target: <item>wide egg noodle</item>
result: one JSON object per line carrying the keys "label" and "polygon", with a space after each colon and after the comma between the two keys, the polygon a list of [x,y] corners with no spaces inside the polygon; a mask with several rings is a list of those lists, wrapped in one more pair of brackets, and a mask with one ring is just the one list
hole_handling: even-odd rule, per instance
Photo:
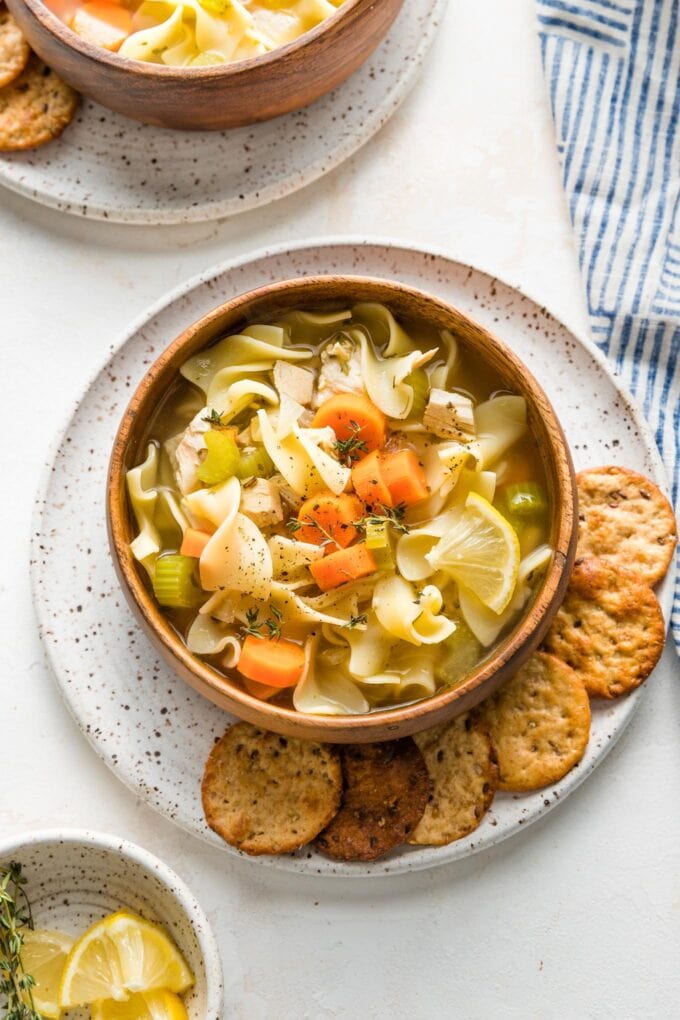
{"label": "wide egg noodle", "polygon": [[330,670],[325,666],[323,658],[317,654],[319,637],[314,635],[307,642],[305,648],[305,665],[302,677],[294,690],[293,703],[296,710],[304,713],[318,715],[350,715],[363,714],[369,710],[369,704],[357,685],[336,667]]}
{"label": "wide egg noodle", "polygon": [[241,642],[222,624],[205,614],[198,614],[193,621],[187,634],[186,641],[188,650],[195,654],[206,656],[216,655],[227,650],[227,654],[223,656],[222,663],[226,668],[232,668],[238,661],[241,649]]}
{"label": "wide egg noodle", "polygon": [[440,614],[443,604],[441,592],[433,585],[426,586],[418,596],[415,589],[406,580],[394,574],[380,580],[375,587],[373,598],[373,608],[382,627],[390,634],[413,645],[434,644],[445,640],[455,629],[455,623]]}
{"label": "wide egg noodle", "polygon": [[392,313],[385,305],[371,302],[363,302],[354,306],[352,310],[353,318],[365,326],[377,347],[383,347],[382,354],[384,358],[414,353],[417,349],[416,345],[397,321]]}
{"label": "wide egg noodle", "polygon": [[352,336],[360,343],[363,381],[368,395],[375,405],[389,418],[404,419],[408,417],[414,400],[414,389],[405,380],[410,374],[433,358],[436,353],[436,348],[426,353],[416,350],[404,355],[381,359],[376,353],[372,343],[361,330],[352,330]]}
{"label": "wide egg noodle", "polygon": [[477,406],[474,410],[474,416],[477,439],[481,453],[481,467],[486,468],[492,465],[521,438],[527,433],[527,411],[526,400],[520,396],[505,394],[493,398]]}
{"label": "wide egg noodle", "polygon": [[440,332],[442,345],[446,351],[446,360],[442,363],[437,362],[427,369],[431,388],[447,390],[452,379],[453,373],[457,365],[459,352],[457,340],[449,330],[443,328]]}
{"label": "wide egg noodle", "polygon": [[394,654],[395,664],[383,671],[361,679],[360,683],[372,687],[386,687],[391,698],[410,698],[415,699],[428,697],[435,693],[436,685],[433,656],[429,650],[409,647],[399,645]]}
{"label": "wide egg noodle", "polygon": [[144,567],[153,578],[153,566],[161,548],[161,538],[154,521],[154,513],[158,497],[156,486],[158,477],[159,449],[155,443],[149,443],[146,458],[141,464],[127,472],[126,479],[128,493],[139,532],[130,545],[133,555]]}
{"label": "wide egg noodle", "polygon": [[306,576],[309,583],[308,567],[311,563],[323,557],[325,551],[321,546],[303,542],[280,535],[273,535],[268,542],[272,559],[274,579],[290,582],[298,580]]}
{"label": "wide egg noodle", "polygon": [[396,642],[394,635],[387,633],[378,620],[375,612],[371,611],[368,615],[367,622],[364,629],[355,628],[345,631],[342,636],[349,646],[350,650],[348,665],[348,671],[355,679],[362,679],[384,670],[391,651]]}
{"label": "wide egg noodle", "polygon": [[266,450],[280,473],[295,492],[305,497],[326,488],[337,495],[346,488],[351,472],[321,448],[321,443],[330,444],[334,438],[333,429],[306,429],[299,426],[297,421],[304,409],[285,395],[282,399],[278,417],[275,422],[263,409],[257,412],[260,434]]}
{"label": "wide egg noodle", "polygon": [[[202,588],[206,591],[216,591],[228,588],[259,599],[268,599],[271,590],[272,578],[272,561],[268,545],[259,528],[246,516],[238,512],[240,502],[241,488],[237,479],[231,478],[219,488],[220,512],[226,511],[224,518],[205,546],[199,561],[199,569]],[[202,490],[189,497],[201,495],[211,490]]]}

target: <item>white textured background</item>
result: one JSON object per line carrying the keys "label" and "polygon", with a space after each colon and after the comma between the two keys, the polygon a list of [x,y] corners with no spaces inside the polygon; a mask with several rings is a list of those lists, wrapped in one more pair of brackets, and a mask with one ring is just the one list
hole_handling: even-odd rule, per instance
{"label": "white textured background", "polygon": [[634,722],[616,749],[584,786],[542,822],[492,851],[439,871],[371,882],[310,880],[228,860],[180,832],[134,799],[99,762],[65,711],[44,663],[32,613],[27,566],[32,500],[53,432],[125,324],[170,288],[211,263],[264,244],[325,234],[388,235],[445,250],[524,287],[570,325],[585,329],[585,311],[555,157],[533,23],[533,0],[453,0],[420,84],[390,124],[355,158],[327,178],[276,205],[218,224],[179,228],[127,228],[81,221],[42,209],[3,191],[0,195],[0,432],[2,438],[0,708],[0,837],[46,826],[88,826],[135,839],[163,858],[192,885],[218,931],[226,981],[226,1016],[254,1020],[277,1018],[569,1018],[675,1018],[680,1016],[680,670],[669,646]]}

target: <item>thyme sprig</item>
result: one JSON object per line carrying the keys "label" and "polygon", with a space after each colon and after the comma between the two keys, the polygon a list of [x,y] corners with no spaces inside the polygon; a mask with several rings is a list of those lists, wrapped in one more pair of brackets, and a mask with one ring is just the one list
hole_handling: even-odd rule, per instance
{"label": "thyme sprig", "polygon": [[310,517],[303,520],[293,517],[287,521],[287,526],[293,535],[297,533],[301,528],[306,527],[316,528],[323,537],[323,539],[319,544],[322,548],[330,544],[335,544],[335,539],[331,533],[323,527],[319,521]]}
{"label": "thyme sprig", "polygon": [[[270,640],[278,641],[282,635],[282,628],[283,614],[277,607],[271,606],[271,616],[266,618],[262,621],[259,620],[259,611],[254,607],[246,611],[246,623],[243,628],[244,633],[263,639],[266,637]],[[266,630],[266,635],[262,632]]]}
{"label": "thyme sprig", "polygon": [[365,613],[355,616],[351,616],[348,622],[343,625],[346,629],[353,629],[359,626],[367,624],[368,619],[368,615]]}
{"label": "thyme sprig", "polygon": [[345,439],[336,439],[333,445],[336,454],[339,461],[347,467],[351,467],[358,458],[359,453],[368,453],[367,445],[365,441],[359,438],[359,434],[362,430],[362,426],[354,420],[350,420],[347,426],[352,434]]}
{"label": "thyme sprig", "polygon": [[218,426],[222,425],[222,417],[220,413],[215,409],[211,408],[208,414],[204,416],[201,420],[209,424]]}
{"label": "thyme sprig", "polygon": [[385,507],[381,504],[377,504],[371,513],[356,523],[357,529],[365,532],[367,525],[376,526],[385,523],[389,523],[399,532],[408,534],[410,529],[404,521],[406,509],[406,505],[402,503],[390,508]]}
{"label": "thyme sprig", "polygon": [[34,1005],[32,991],[36,981],[22,971],[21,952],[23,944],[22,928],[33,928],[33,920],[30,903],[25,891],[26,879],[23,875],[21,864],[12,861],[7,867],[0,868],[0,1008],[4,1008],[3,1017],[7,1020],[43,1020]]}

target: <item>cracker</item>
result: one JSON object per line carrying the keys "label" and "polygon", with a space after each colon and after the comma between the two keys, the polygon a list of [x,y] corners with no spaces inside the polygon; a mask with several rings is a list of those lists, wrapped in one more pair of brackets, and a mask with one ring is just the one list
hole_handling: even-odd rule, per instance
{"label": "cracker", "polygon": [[477,827],[492,803],[497,785],[498,771],[494,749],[488,733],[474,723],[470,715],[463,715],[444,725],[415,735],[414,739],[423,754],[433,786],[426,809],[409,842],[419,845],[444,845],[467,835]]}
{"label": "cracker", "polygon": [[78,94],[33,54],[22,74],[0,91],[0,151],[18,151],[40,146],[58,137],[73,119],[79,100]]}
{"label": "cracker", "polygon": [[15,20],[4,4],[0,2],[0,88],[15,80],[24,69],[28,61],[31,52],[27,42]]}
{"label": "cracker", "polygon": [[203,807],[208,825],[227,842],[251,855],[280,854],[296,850],[316,837],[338,810],[342,791],[342,777],[339,757],[336,750],[327,745],[285,737],[260,729],[247,723],[238,723],[230,728],[212,750],[206,764],[202,786]]}
{"label": "cracker", "polygon": [[672,558],[677,539],[677,527],[672,507],[658,487],[646,477],[628,469],[615,466],[607,466],[584,471],[577,475],[579,498],[579,532],[577,556],[597,556],[633,572],[648,584],[654,585],[664,577]]}
{"label": "cracker", "polygon": [[384,743],[363,745],[349,745],[341,748],[340,752],[344,781],[344,793],[340,810],[316,840],[316,846],[325,854],[337,860],[374,860],[408,840],[424,812],[430,791],[429,775],[423,758],[412,738]]}
{"label": "cracker", "polygon": [[589,701],[584,685],[572,669],[553,656],[541,652],[533,654],[516,675],[504,683],[496,693],[484,701],[477,711],[479,720],[488,730],[497,753],[499,770],[499,790],[528,791],[556,782],[569,772],[582,758],[589,740],[591,715]]}
{"label": "cracker", "polygon": [[662,612],[652,589],[635,575],[602,559],[592,558],[577,561],[563,602],[544,641],[544,648],[573,668],[583,682],[588,693],[593,697],[614,698],[639,686],[651,672],[662,654],[665,637],[665,628]]}

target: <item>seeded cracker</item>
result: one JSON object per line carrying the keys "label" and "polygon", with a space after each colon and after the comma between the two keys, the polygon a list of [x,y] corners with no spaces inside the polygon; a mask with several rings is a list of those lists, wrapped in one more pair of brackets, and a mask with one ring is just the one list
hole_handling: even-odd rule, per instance
{"label": "seeded cracker", "polygon": [[478,826],[491,804],[497,787],[498,771],[494,749],[488,733],[474,723],[468,714],[457,718],[446,724],[416,735],[414,739],[423,754],[433,786],[426,809],[410,840],[413,845],[443,845],[466,836]]}
{"label": "seeded cracker", "polygon": [[11,82],[22,72],[28,61],[31,52],[27,42],[13,17],[4,4],[0,2],[0,87],[7,85]]}
{"label": "seeded cracker", "polygon": [[591,715],[588,696],[581,681],[573,670],[553,656],[536,652],[517,673],[479,707],[478,716],[482,726],[487,727],[498,756],[499,776],[499,789],[511,791],[529,791],[556,782],[569,772],[582,758],[589,740]]}
{"label": "seeded cracker", "polygon": [[423,758],[412,738],[371,745],[349,745],[340,749],[344,783],[344,793],[340,810],[316,840],[316,845],[324,854],[339,860],[374,860],[408,840],[424,812],[430,791],[430,780]]}
{"label": "seeded cracker", "polygon": [[609,466],[584,471],[577,475],[579,498],[579,523],[578,556],[597,556],[633,572],[652,586],[663,578],[671,561],[677,538],[677,530],[673,510],[667,499],[655,484],[640,474],[621,467]]}
{"label": "seeded cracker", "polygon": [[664,619],[653,590],[635,575],[602,559],[591,558],[577,561],[563,602],[544,641],[544,648],[574,669],[592,697],[614,698],[639,686],[651,672],[662,654],[665,635]]}
{"label": "seeded cracker", "polygon": [[58,137],[73,119],[78,102],[78,94],[60,79],[33,54],[24,71],[13,81],[0,90],[0,151],[18,151],[40,146]]}
{"label": "seeded cracker", "polygon": [[206,764],[202,787],[203,806],[208,825],[227,842],[252,855],[285,853],[296,850],[315,838],[337,812],[342,792],[341,768],[337,751],[327,745],[280,736],[245,723],[240,723],[231,727],[213,749]]}

